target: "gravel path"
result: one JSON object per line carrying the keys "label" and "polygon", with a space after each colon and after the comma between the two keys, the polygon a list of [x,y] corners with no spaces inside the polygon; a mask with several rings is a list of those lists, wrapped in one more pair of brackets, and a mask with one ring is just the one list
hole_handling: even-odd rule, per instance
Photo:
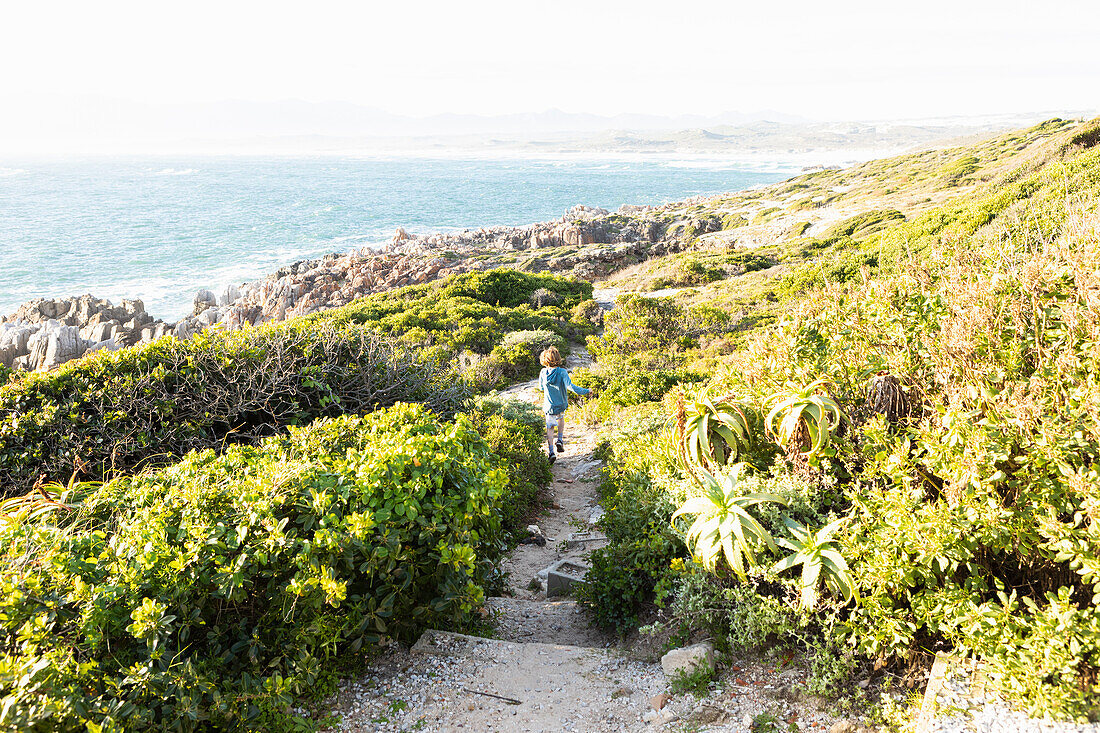
{"label": "gravel path", "polygon": [[918,731],[928,733],[1100,733],[1100,724],[1093,723],[1079,724],[1029,718],[1025,713],[1013,709],[991,688],[980,663],[941,655],[934,666],[925,699]]}
{"label": "gravel path", "polygon": [[[489,640],[430,630],[411,650],[394,646],[371,662],[364,676],[344,682],[330,708],[339,718],[338,731],[564,731],[591,732],[672,730],[709,731],[828,730],[837,720],[823,711],[822,701],[799,694],[794,686],[805,674],[761,659],[727,660],[722,681],[713,683],[702,698],[690,693],[672,694],[657,653],[621,647],[617,640],[592,627],[587,612],[571,598],[547,598],[545,569],[560,559],[583,565],[589,552],[605,543],[593,523],[601,512],[597,491],[600,463],[594,457],[599,431],[567,421],[565,451],[556,458],[545,510],[535,521],[545,543],[520,544],[503,560],[508,579],[505,597],[488,598],[487,609],[496,638]],[[537,381],[507,389],[503,396],[539,403]],[[591,363],[583,349],[570,360],[573,367]],[[608,307],[616,293],[599,293]],[[761,719],[777,727],[761,728]]]}

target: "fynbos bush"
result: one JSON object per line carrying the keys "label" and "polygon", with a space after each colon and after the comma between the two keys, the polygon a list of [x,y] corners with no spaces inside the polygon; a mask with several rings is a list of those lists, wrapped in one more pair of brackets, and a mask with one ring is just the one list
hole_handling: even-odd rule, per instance
{"label": "fynbos bush", "polygon": [[225,334],[208,331],[187,342],[167,338],[140,348],[100,354],[65,365],[55,372],[25,375],[0,388],[0,485],[7,494],[27,491],[43,473],[47,480],[66,480],[78,465],[92,480],[151,463],[164,463],[191,450],[223,446],[227,443],[251,443],[277,432],[285,425],[306,423],[317,417],[368,411],[402,401],[421,402],[445,417],[459,410],[467,392],[451,371],[411,352],[399,350],[361,328],[290,324]]}
{"label": "fynbos bush", "polygon": [[462,625],[481,604],[500,544],[500,496],[506,477],[466,418],[443,424],[421,406],[400,405],[363,417],[324,419],[253,447],[232,447],[220,456],[209,450],[192,454],[171,467],[103,484],[57,524],[47,520],[7,523],[0,528],[2,613],[0,617],[0,693],[5,697],[0,722],[5,731],[267,729],[264,712],[281,711],[325,677],[339,654],[367,648],[385,638],[410,640],[423,628]]}

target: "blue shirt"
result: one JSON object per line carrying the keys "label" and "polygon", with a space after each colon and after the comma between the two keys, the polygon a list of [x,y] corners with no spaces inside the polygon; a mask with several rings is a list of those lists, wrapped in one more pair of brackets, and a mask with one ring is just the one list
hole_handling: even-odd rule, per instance
{"label": "blue shirt", "polygon": [[563,413],[569,405],[567,390],[579,395],[585,395],[589,393],[588,389],[573,385],[566,369],[560,366],[555,368],[546,367],[540,372],[539,381],[539,387],[544,392],[543,405],[543,412],[549,415],[558,415]]}

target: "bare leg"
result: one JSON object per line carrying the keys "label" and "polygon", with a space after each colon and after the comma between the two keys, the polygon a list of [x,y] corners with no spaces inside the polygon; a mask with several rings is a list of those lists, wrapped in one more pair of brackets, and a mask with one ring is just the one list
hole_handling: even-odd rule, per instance
{"label": "bare leg", "polygon": [[564,414],[557,417],[557,440],[562,442],[563,438],[564,428],[565,421]]}
{"label": "bare leg", "polygon": [[551,455],[554,453],[553,429],[556,416],[546,415],[546,435],[548,451]]}

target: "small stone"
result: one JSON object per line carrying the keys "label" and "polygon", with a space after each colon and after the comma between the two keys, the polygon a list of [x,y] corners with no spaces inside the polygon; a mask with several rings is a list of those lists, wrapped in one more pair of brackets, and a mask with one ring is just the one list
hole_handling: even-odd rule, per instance
{"label": "small stone", "polygon": [[623,685],[617,688],[613,691],[611,695],[611,699],[616,699],[629,696],[633,694],[634,690],[628,686]]}
{"label": "small stone", "polygon": [[857,725],[851,720],[839,720],[830,727],[828,733],[855,733],[857,729]]}
{"label": "small stone", "polygon": [[678,675],[691,673],[703,665],[712,668],[714,663],[714,646],[709,642],[703,642],[695,645],[669,651],[661,658],[661,665],[667,677],[672,678]]}
{"label": "small stone", "polygon": [[714,705],[708,704],[702,704],[695,707],[690,716],[691,722],[698,724],[705,725],[717,722],[726,716],[726,711]]}
{"label": "small stone", "polygon": [[654,696],[650,699],[650,704],[653,710],[660,711],[667,703],[669,699],[669,695],[665,693],[661,693]]}

